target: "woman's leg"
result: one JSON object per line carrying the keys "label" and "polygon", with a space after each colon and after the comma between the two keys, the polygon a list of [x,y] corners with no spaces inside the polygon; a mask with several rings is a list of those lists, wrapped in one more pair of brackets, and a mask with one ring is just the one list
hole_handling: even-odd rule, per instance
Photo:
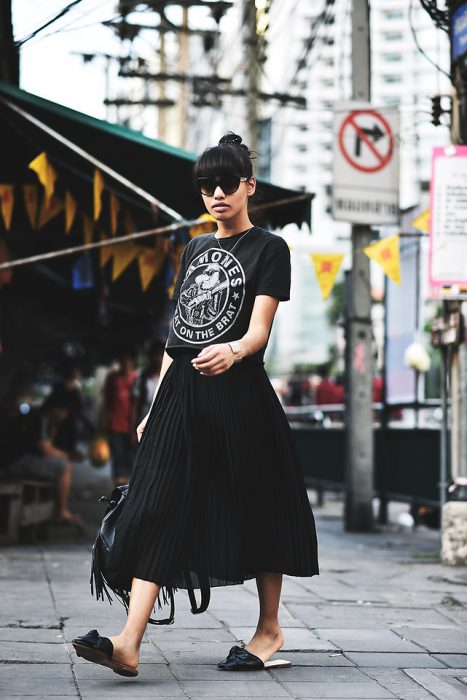
{"label": "woman's leg", "polygon": [[284,643],[284,639],[279,624],[278,617],[278,613],[282,584],[282,574],[270,572],[261,572],[256,578],[260,609],[256,632],[252,638],[245,647],[249,651],[265,661],[269,659]]}
{"label": "woman's leg", "polygon": [[114,648],[114,653],[113,658],[132,667],[136,667],[139,662],[140,647],[147,624],[159,592],[160,586],[155,583],[133,577],[130,595],[130,601],[127,619],[126,623],[122,631],[118,635],[109,637],[113,644]]}

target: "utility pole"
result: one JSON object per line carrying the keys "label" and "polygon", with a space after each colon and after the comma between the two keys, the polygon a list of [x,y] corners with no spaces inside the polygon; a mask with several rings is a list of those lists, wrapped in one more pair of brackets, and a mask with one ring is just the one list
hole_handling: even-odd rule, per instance
{"label": "utility pole", "polygon": [[[350,282],[349,316],[347,320],[347,335],[348,353],[347,375],[348,387],[346,405],[346,477],[345,530],[350,531],[371,531],[374,526],[372,502],[374,490],[373,483],[373,469],[374,465],[372,399],[373,365],[372,348],[370,260],[361,250],[371,242],[371,229],[368,225],[354,224],[352,228],[352,268]],[[352,0],[352,100],[369,102],[371,97],[369,0]]]}
{"label": "utility pole", "polygon": [[11,0],[4,0],[0,5],[0,79],[12,85],[19,86],[19,53],[14,41],[12,21],[12,13]]}
{"label": "utility pole", "polygon": [[[166,99],[166,86],[165,81],[161,81],[159,85],[159,98],[160,104],[158,108],[158,137],[161,141],[165,141],[167,137],[167,131],[166,127],[167,123],[166,116],[166,108],[162,105]],[[165,73],[167,68],[166,63],[165,32],[161,31],[159,35],[160,39],[159,44],[159,68],[161,73]]]}
{"label": "utility pole", "polygon": [[245,42],[247,89],[247,121],[248,145],[251,150],[257,151],[258,141],[258,92],[259,72],[258,47],[256,5],[255,0],[245,0],[245,15],[247,31],[247,36]]}
{"label": "utility pole", "polygon": [[[189,27],[188,20],[188,6],[183,6],[182,14],[182,30],[180,34],[180,49],[179,70],[182,75],[188,75],[190,67],[189,64],[189,36],[188,31]],[[180,87],[179,109],[180,117],[180,140],[179,144],[181,148],[187,148],[188,121],[188,108],[189,104],[188,95],[188,84],[185,80]]]}

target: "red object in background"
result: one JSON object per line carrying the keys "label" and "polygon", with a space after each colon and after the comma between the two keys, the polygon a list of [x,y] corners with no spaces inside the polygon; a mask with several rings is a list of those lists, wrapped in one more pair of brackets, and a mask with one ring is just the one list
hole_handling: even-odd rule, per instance
{"label": "red object in background", "polygon": [[335,404],[343,402],[343,386],[341,391],[341,387],[337,386],[334,382],[324,377],[320,382],[316,389],[316,403],[319,405]]}
{"label": "red object in background", "polygon": [[130,433],[132,429],[131,418],[132,389],[137,375],[136,371],[126,374],[118,370],[110,372],[107,377],[104,388],[104,395],[107,411],[107,430],[114,432],[125,433]]}
{"label": "red object in background", "polygon": [[382,403],[383,399],[383,381],[382,377],[375,377],[373,381],[372,396],[372,402],[377,403]]}

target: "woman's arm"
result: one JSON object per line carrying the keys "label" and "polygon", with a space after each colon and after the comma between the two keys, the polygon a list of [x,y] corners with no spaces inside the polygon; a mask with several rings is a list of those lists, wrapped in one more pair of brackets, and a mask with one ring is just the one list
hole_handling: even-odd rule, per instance
{"label": "woman's arm", "polygon": [[223,373],[232,366],[236,358],[242,358],[255,353],[266,345],[272,324],[279,302],[277,298],[266,295],[257,295],[254,304],[247,333],[239,339],[240,351],[234,355],[228,343],[214,344],[202,349],[198,356],[192,360],[193,366],[203,374],[211,376]]}
{"label": "woman's arm", "polygon": [[136,430],[138,439],[140,441],[145,428],[148,417],[153,405],[159,388],[161,384],[163,378],[168,369],[174,359],[164,350],[163,360],[162,360],[158,383],[156,387],[149,411],[138,426]]}

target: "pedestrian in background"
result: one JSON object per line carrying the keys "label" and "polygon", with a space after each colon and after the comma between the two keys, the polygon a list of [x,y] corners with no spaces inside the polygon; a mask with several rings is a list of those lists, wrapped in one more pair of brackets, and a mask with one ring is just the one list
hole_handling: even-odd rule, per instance
{"label": "pedestrian in background", "polygon": [[160,341],[153,341],[149,348],[147,365],[140,371],[135,380],[134,384],[133,393],[134,419],[133,423],[136,431],[137,426],[149,412],[154,395],[159,381],[161,368],[164,352],[164,344]]}
{"label": "pedestrian in background", "polygon": [[131,475],[135,454],[133,422],[133,391],[137,373],[134,366],[134,357],[132,351],[125,348],[119,352],[118,360],[119,366],[108,373],[103,388],[103,413],[104,425],[107,433],[111,455],[112,478],[115,485],[128,484]]}
{"label": "pedestrian in background", "polygon": [[193,237],[184,249],[172,298],[178,301],[171,324],[158,385],[150,410],[137,429],[141,439],[125,505],[117,523],[108,568],[120,576],[119,585],[112,588],[117,596],[122,588],[130,592],[127,623],[119,634],[103,638],[95,629],[72,641],[78,654],[91,661],[104,664],[125,675],[137,676],[141,642],[152,610],[160,593],[188,587],[201,588],[239,584],[255,577],[259,598],[259,618],[256,631],[244,648],[235,645],[218,665],[219,670],[262,669],[271,665],[291,665],[287,660],[268,661],[284,643],[278,617],[283,574],[308,577],[319,573],[315,524],[290,426],[264,369],[264,354],[279,301],[290,299],[290,251],[284,239],[252,224],[247,205],[256,188],[250,152],[239,136],[229,133],[199,157],[194,167],[195,183],[208,211],[217,221],[217,232]]}

